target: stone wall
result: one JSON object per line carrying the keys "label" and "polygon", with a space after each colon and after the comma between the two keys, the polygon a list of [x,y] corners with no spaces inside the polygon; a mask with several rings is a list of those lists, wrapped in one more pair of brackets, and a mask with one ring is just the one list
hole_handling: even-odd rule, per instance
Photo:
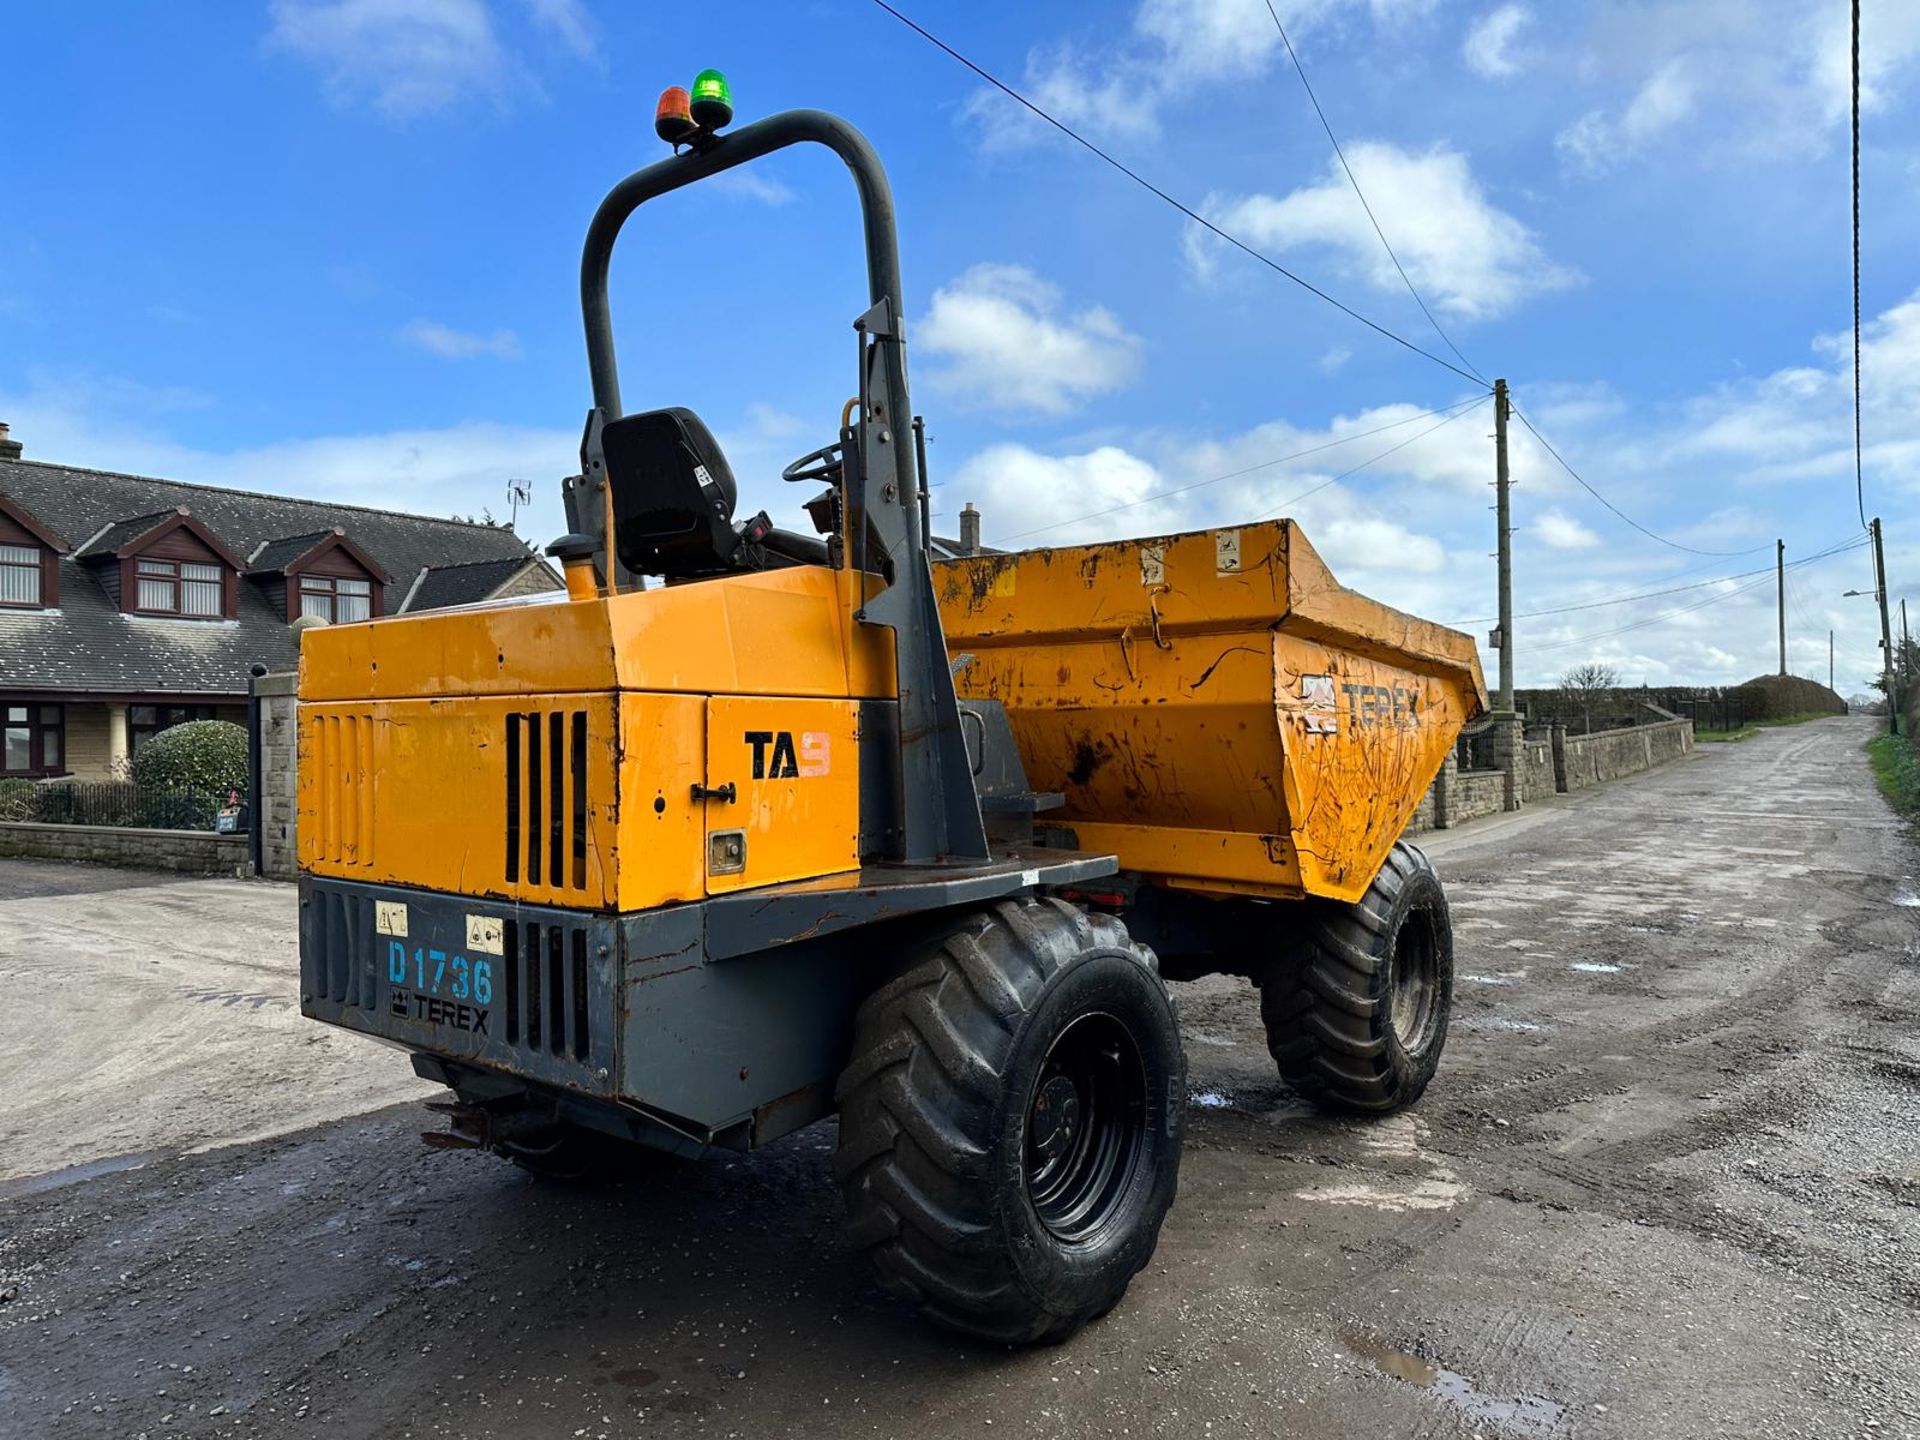
{"label": "stone wall", "polygon": [[246,835],[219,835],[209,832],[11,822],[0,822],[0,858],[39,858],[84,861],[142,869],[152,869],[204,874],[242,875],[248,866],[248,843]]}
{"label": "stone wall", "polygon": [[261,712],[261,795],[256,806],[256,821],[262,828],[262,874],[271,878],[292,879],[297,877],[296,835],[297,673],[289,670],[261,677],[255,684]]}
{"label": "stone wall", "polygon": [[1455,826],[1468,820],[1522,808],[1526,803],[1649,770],[1693,751],[1691,721],[1678,719],[1585,736],[1569,736],[1558,726],[1546,738],[1527,738],[1518,716],[1494,715],[1480,733],[1482,742],[1470,747],[1483,765],[1491,758],[1493,769],[1460,770],[1456,752],[1451,752],[1406,829],[1412,834]]}
{"label": "stone wall", "polygon": [[1572,791],[1641,772],[1690,753],[1694,747],[1691,721],[1682,719],[1582,736],[1565,736],[1563,741],[1565,761],[1565,790]]}

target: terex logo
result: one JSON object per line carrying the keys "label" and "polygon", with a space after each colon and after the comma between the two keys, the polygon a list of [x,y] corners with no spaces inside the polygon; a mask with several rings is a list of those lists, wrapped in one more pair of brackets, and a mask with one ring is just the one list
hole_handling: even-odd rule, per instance
{"label": "terex logo", "polygon": [[795,733],[787,731],[746,731],[743,738],[752,750],[752,778],[758,780],[825,776],[830,772],[831,760],[830,752],[831,738],[827,732],[801,732],[796,752]]}
{"label": "terex logo", "polygon": [[1343,683],[1340,688],[1347,698],[1349,714],[1356,725],[1366,726],[1385,724],[1419,724],[1420,692],[1401,687]]}

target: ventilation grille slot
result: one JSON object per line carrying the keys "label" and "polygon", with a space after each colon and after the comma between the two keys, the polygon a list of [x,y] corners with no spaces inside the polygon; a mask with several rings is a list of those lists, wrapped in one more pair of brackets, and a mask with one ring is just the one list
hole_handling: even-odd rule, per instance
{"label": "ventilation grille slot", "polygon": [[318,782],[315,791],[318,859],[339,867],[369,867],[373,860],[373,721],[371,715],[325,713],[315,716],[313,738],[317,750]]}
{"label": "ventilation grille slot", "polygon": [[504,929],[505,1037],[508,1044],[528,1052],[585,1061],[592,1048],[591,1008],[589,1001],[588,933],[581,925],[508,921]]}
{"label": "ventilation grille slot", "polygon": [[585,710],[509,713],[505,718],[505,879],[509,885],[530,889],[585,891],[587,884],[587,735]]}
{"label": "ventilation grille slot", "polygon": [[376,941],[372,902],[356,894],[322,889],[313,896],[309,912],[310,942],[302,945],[303,991],[319,999],[367,1009],[376,1009]]}

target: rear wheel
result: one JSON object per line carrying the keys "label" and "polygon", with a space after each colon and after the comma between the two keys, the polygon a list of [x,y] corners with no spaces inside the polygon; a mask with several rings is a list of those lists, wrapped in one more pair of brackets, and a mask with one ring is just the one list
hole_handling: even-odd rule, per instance
{"label": "rear wheel", "polygon": [[1389,1113],[1416,1102],[1432,1078],[1444,1046],[1451,1008],[1453,956],[1449,910],[1440,882],[1424,852],[1402,841],[1394,848],[1366,895],[1355,905],[1310,903],[1294,950],[1271,970],[1262,985],[1262,1011],[1270,1048],[1283,1078],[1295,1089],[1328,1109],[1369,1114]]}
{"label": "rear wheel", "polygon": [[882,1284],[936,1321],[977,1336],[1010,1343],[1060,1340],[1113,1306],[1151,1255],[1176,1190],[1185,1105],[1185,1069],[1174,1012],[1151,955],[1111,916],[1091,916],[1060,902],[1026,899],[976,912],[929,943],[902,974],[869,997],[859,1011],[852,1059],[839,1083],[840,1135],[835,1167],[848,1203],[851,1238],[869,1255]]}

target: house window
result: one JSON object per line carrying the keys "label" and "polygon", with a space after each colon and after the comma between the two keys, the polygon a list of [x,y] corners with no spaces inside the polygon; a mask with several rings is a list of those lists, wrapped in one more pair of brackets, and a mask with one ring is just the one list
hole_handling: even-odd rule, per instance
{"label": "house window", "polygon": [[372,582],[368,580],[302,574],[299,579],[301,616],[316,616],[331,623],[349,623],[371,619]]}
{"label": "house window", "polygon": [[136,754],[146,741],[165,730],[189,721],[217,719],[214,707],[206,705],[136,705],[128,706],[128,730],[130,751]]}
{"label": "house window", "polygon": [[13,544],[0,544],[0,606],[39,607],[42,603],[42,559],[40,550],[36,546]]}
{"label": "house window", "polygon": [[136,565],[137,594],[136,609],[142,613],[179,615],[191,618],[219,618],[224,614],[222,573],[220,565],[140,557]]}
{"label": "house window", "polygon": [[64,709],[60,704],[8,704],[0,709],[0,774],[12,776],[62,773],[64,763]]}

